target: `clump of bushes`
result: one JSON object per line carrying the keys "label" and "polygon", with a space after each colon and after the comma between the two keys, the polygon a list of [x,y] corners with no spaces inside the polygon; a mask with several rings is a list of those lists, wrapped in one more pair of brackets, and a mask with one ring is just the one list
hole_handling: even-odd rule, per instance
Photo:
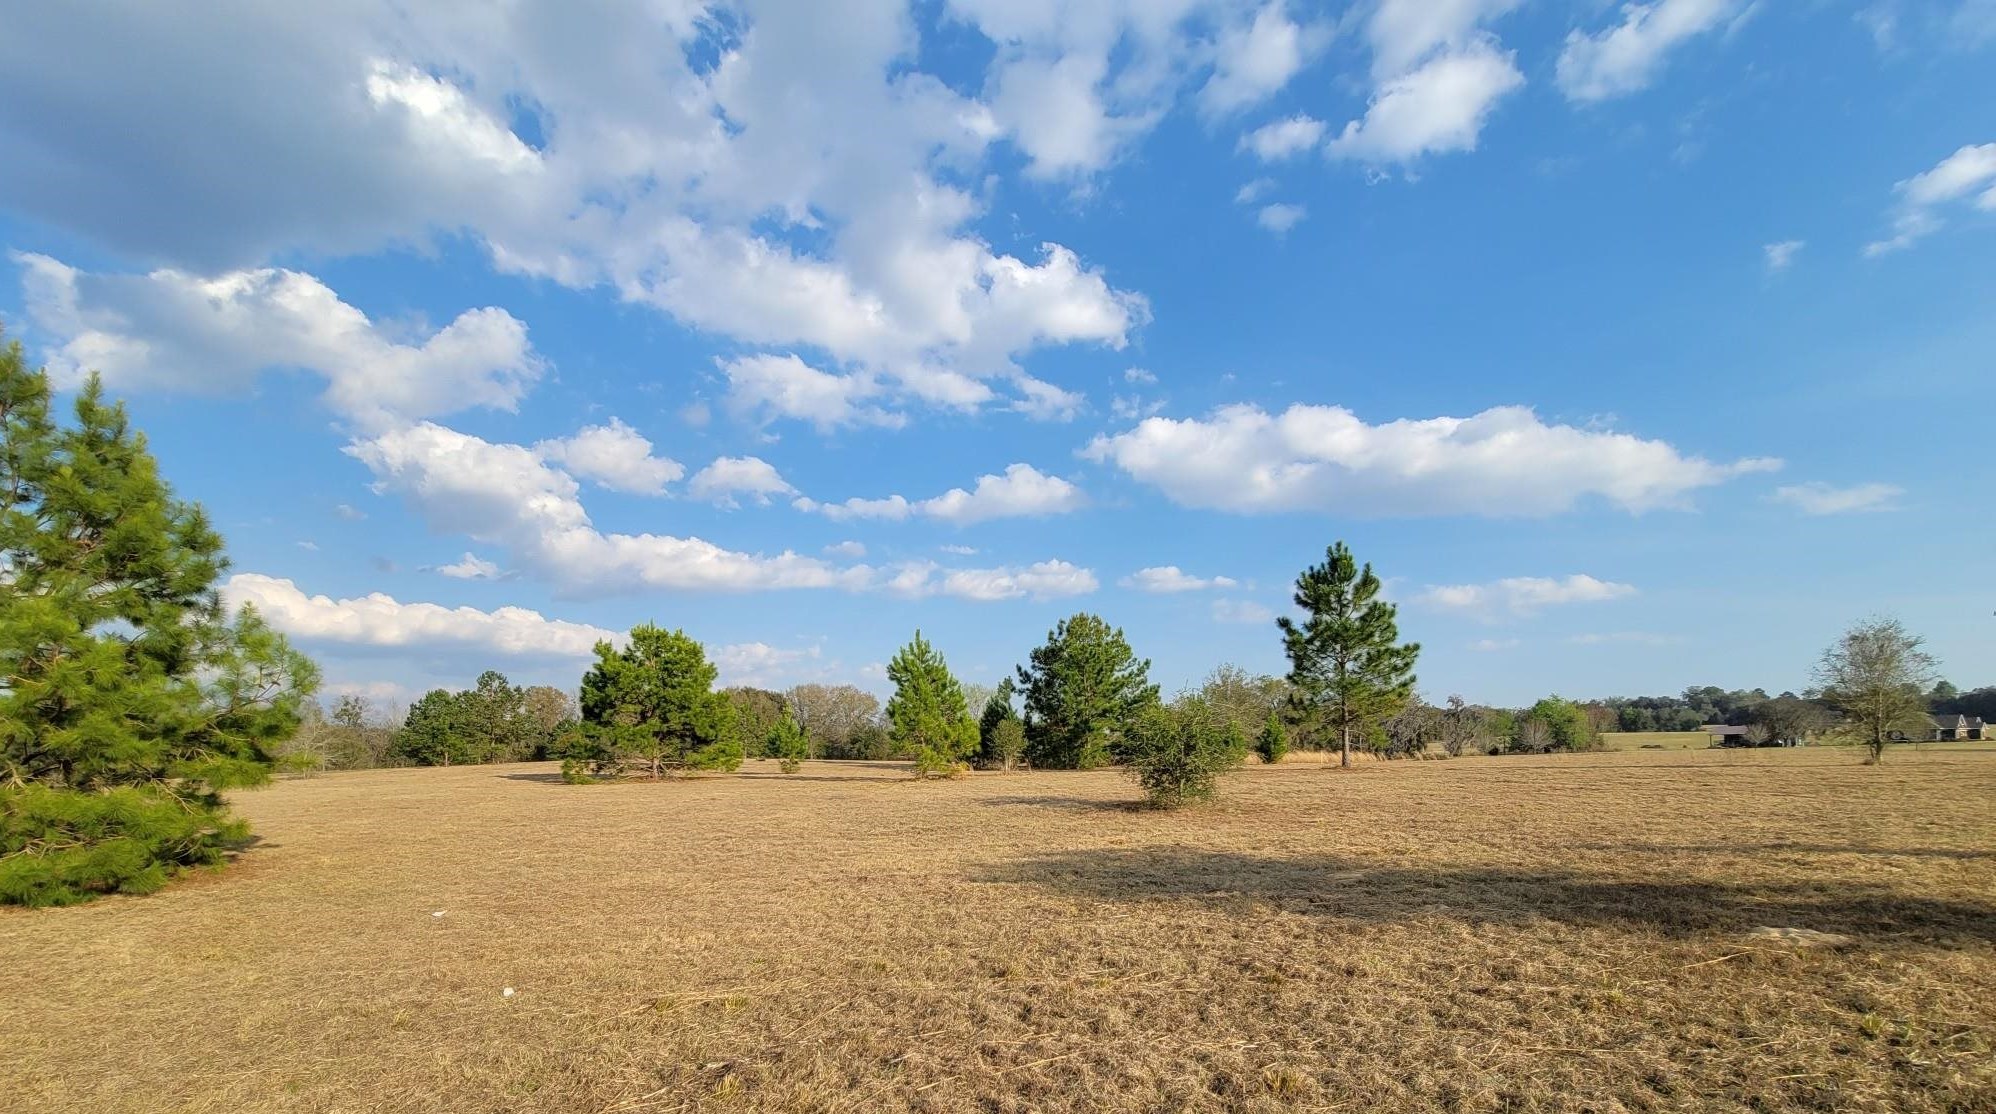
{"label": "clump of bushes", "polygon": [[1246,755],[1245,735],[1223,723],[1208,705],[1196,698],[1187,698],[1172,706],[1154,705],[1138,714],[1125,735],[1126,769],[1135,778],[1152,807],[1173,808],[1210,799],[1215,795],[1218,774],[1239,764]]}

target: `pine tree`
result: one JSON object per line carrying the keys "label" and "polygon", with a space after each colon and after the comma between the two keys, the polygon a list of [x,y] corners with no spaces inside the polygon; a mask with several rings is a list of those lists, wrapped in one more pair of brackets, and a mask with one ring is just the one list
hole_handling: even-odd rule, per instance
{"label": "pine tree", "polygon": [[1294,602],[1306,615],[1300,623],[1286,616],[1277,618],[1290,664],[1291,703],[1306,722],[1315,722],[1341,741],[1341,765],[1350,766],[1353,737],[1367,738],[1414,694],[1414,669],[1420,647],[1415,643],[1399,644],[1395,606],[1377,598],[1382,585],[1368,563],[1361,570],[1349,548],[1341,541],[1329,548],[1326,561],[1303,571],[1296,583]]}
{"label": "pine tree", "polygon": [[632,629],[627,647],[621,652],[605,641],[595,645],[597,661],[582,679],[580,704],[585,745],[582,757],[596,774],[619,773],[633,763],[655,779],[670,771],[739,769],[744,750],[735,730],[733,708],[725,694],[712,690],[717,670],[710,664],[700,643],[681,632],[646,624]]}
{"label": "pine tree", "polygon": [[401,761],[424,766],[448,766],[472,761],[466,739],[468,730],[462,694],[439,688],[430,691],[409,706],[403,726],[396,734],[393,753]]}
{"label": "pine tree", "polygon": [[918,772],[923,776],[956,773],[978,747],[978,724],[969,714],[960,683],[950,672],[942,656],[916,631],[912,642],[902,648],[887,665],[887,676],[896,688],[886,707],[890,738],[899,749],[913,754]]}
{"label": "pine tree", "polygon": [[978,761],[983,768],[1009,771],[1022,755],[1024,742],[1023,726],[1012,703],[1016,689],[1011,677],[1002,678],[980,715]]}
{"label": "pine tree", "polygon": [[246,607],[231,619],[216,587],[226,564],[222,541],[198,506],[176,500],[122,406],[108,402],[94,377],[75,399],[75,427],[60,429],[51,417],[47,374],[27,368],[17,343],[0,351],[0,901],[40,905],[79,902],[103,892],[150,893],[183,867],[219,863],[248,830],[226,811],[222,791],[267,781],[282,743],[295,733],[317,678],[316,669]]}
{"label": "pine tree", "polygon": [[1275,764],[1280,762],[1287,753],[1289,748],[1287,733],[1278,714],[1270,713],[1257,740],[1255,749],[1266,764]]}
{"label": "pine tree", "polygon": [[1137,659],[1121,632],[1093,614],[1081,613],[1059,622],[1044,645],[1031,651],[1029,666],[1018,669],[1018,681],[1024,692],[1026,757],[1035,768],[1068,769],[1097,768],[1112,761],[1124,731],[1138,713],[1159,702],[1159,688],[1148,681],[1148,660]]}
{"label": "pine tree", "polygon": [[784,709],[768,732],[762,744],[762,753],[776,757],[779,761],[779,768],[785,773],[795,773],[809,755],[809,739],[802,727],[788,710]]}

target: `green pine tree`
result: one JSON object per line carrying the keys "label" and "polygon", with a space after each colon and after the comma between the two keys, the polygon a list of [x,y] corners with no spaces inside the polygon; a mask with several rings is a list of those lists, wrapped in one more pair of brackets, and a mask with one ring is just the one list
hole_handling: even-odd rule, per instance
{"label": "green pine tree", "polygon": [[1255,749],[1266,765],[1279,763],[1288,752],[1289,746],[1287,733],[1278,714],[1271,712],[1256,742]]}
{"label": "green pine tree", "polygon": [[37,905],[73,903],[106,892],[144,893],[160,888],[179,868],[220,862],[248,830],[225,809],[223,790],[265,782],[317,682],[317,670],[247,607],[231,618],[216,585],[227,564],[222,541],[198,506],[176,500],[122,406],[108,402],[94,377],[76,398],[73,428],[53,422],[47,373],[27,368],[17,343],[0,350],[0,901]]}
{"label": "green pine tree", "polygon": [[983,768],[1007,771],[1022,757],[1024,743],[1023,725],[1012,703],[1016,689],[1012,678],[1004,677],[982,710],[979,722],[978,762]]}
{"label": "green pine tree", "polygon": [[626,649],[619,651],[606,641],[595,645],[597,662],[582,678],[580,703],[584,741],[577,759],[588,763],[594,775],[617,774],[634,765],[655,780],[668,772],[698,770],[738,770],[743,760],[743,747],[734,728],[734,709],[726,695],[712,690],[717,671],[707,660],[701,644],[682,632],[645,624],[632,629]]}
{"label": "green pine tree", "polygon": [[1081,769],[1101,767],[1114,760],[1123,734],[1138,713],[1158,703],[1159,687],[1148,682],[1148,660],[1137,659],[1121,632],[1093,614],[1081,613],[1059,622],[1044,645],[1031,651],[1029,665],[1018,669],[1018,681],[1024,692],[1026,757],[1034,768]]}
{"label": "green pine tree", "polygon": [[1317,726],[1341,742],[1341,765],[1350,766],[1352,739],[1367,739],[1413,695],[1419,644],[1399,644],[1395,606],[1377,598],[1382,584],[1368,563],[1361,570],[1349,548],[1341,541],[1329,548],[1326,561],[1303,571],[1296,583],[1294,602],[1306,615],[1300,623],[1286,616],[1277,618],[1290,664],[1291,702],[1306,724]]}
{"label": "green pine tree", "polygon": [[763,745],[763,753],[776,757],[779,761],[779,768],[785,773],[795,773],[809,756],[809,739],[803,728],[785,707],[769,731]]}
{"label": "green pine tree", "polygon": [[897,747],[914,755],[918,772],[924,776],[957,772],[978,747],[978,723],[970,717],[961,686],[942,658],[917,630],[911,643],[903,647],[888,664],[887,675],[896,688],[885,709],[891,738]]}

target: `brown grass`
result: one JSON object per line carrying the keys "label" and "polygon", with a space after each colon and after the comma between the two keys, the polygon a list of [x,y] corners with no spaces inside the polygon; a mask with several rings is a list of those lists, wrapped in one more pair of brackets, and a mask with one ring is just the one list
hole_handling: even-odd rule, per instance
{"label": "brown grass", "polygon": [[[541,766],[357,773],[288,782],[239,799],[265,840],[227,870],[186,880],[159,896],[0,917],[0,1105],[9,1111],[846,1111],[1705,1110],[1988,1111],[1996,1103],[1996,748],[1894,753],[1876,770],[1847,750],[1639,753],[1374,764],[1355,771],[1286,765],[1231,774],[1219,805],[1171,815],[1128,809],[1133,787],[1116,773],[987,775],[917,784],[895,766],[812,763],[794,778],[757,763],[740,777],[570,788]],[[1764,926],[1848,935],[1845,945],[1811,946],[1749,933]]]}

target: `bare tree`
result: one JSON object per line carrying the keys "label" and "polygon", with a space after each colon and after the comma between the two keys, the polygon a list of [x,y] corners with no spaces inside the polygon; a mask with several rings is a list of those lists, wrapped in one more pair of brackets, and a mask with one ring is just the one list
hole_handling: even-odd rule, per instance
{"label": "bare tree", "polygon": [[1858,623],[1825,651],[1815,671],[1821,698],[1844,717],[1845,728],[1867,748],[1869,764],[1880,763],[1886,742],[1923,733],[1930,723],[1923,693],[1936,681],[1937,662],[1922,650],[1923,640],[1907,631],[1896,619],[1880,617]]}
{"label": "bare tree", "polygon": [[1772,729],[1764,723],[1755,723],[1747,726],[1744,731],[1742,737],[1748,745],[1757,748],[1768,746],[1775,741]]}
{"label": "bare tree", "polygon": [[1416,694],[1402,709],[1386,720],[1383,726],[1388,740],[1388,754],[1396,756],[1420,756],[1430,742],[1442,735],[1442,713]]}
{"label": "bare tree", "polygon": [[1541,719],[1534,717],[1523,717],[1516,724],[1516,746],[1520,750],[1532,753],[1542,753],[1551,750],[1555,743],[1551,728]]}
{"label": "bare tree", "polygon": [[878,727],[881,707],[877,697],[852,685],[805,684],[793,687],[785,694],[794,717],[805,730],[815,754],[844,754],[856,738],[869,729]]}
{"label": "bare tree", "polygon": [[1488,731],[1487,716],[1482,709],[1468,704],[1461,695],[1451,695],[1440,716],[1439,739],[1445,753],[1452,757],[1458,757],[1467,750],[1486,750]]}

